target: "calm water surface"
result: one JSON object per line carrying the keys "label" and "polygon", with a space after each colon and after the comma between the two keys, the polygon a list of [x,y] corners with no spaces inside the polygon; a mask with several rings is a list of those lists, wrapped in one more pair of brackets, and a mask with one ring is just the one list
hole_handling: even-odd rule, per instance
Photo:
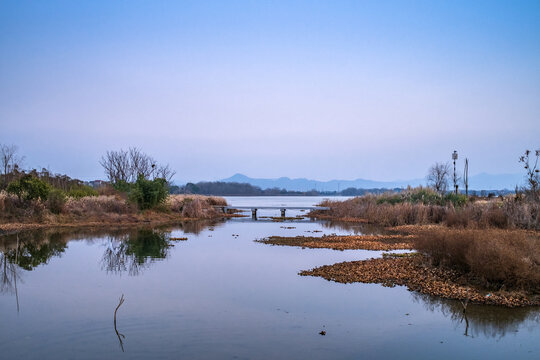
{"label": "calm water surface", "polygon": [[[370,358],[452,359],[457,358],[540,359],[540,312],[538,308],[514,309],[470,305],[467,318],[462,317],[460,303],[440,300],[410,292],[402,287],[388,288],[374,284],[338,284],[319,278],[297,276],[298,271],[326,264],[381,256],[381,251],[340,251],[271,246],[252,241],[272,235],[312,235],[311,231],[320,230],[317,236],[330,233],[347,234],[377,231],[355,225],[342,226],[306,220],[282,223],[261,219],[255,222],[248,218],[215,223],[187,223],[167,228],[66,232],[43,231],[21,234],[18,242],[14,236],[0,238],[0,346],[2,359],[114,358],[259,359],[347,359]],[[268,198],[227,198],[232,205],[270,205],[312,206],[322,198]],[[113,323],[114,310],[122,293],[126,301],[118,310],[116,330]],[[277,216],[277,210],[267,215]],[[172,239],[186,236],[187,240]]]}

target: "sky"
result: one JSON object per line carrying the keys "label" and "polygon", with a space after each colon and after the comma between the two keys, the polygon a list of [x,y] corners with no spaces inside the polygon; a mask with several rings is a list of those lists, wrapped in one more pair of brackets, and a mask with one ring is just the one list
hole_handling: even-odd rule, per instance
{"label": "sky", "polygon": [[252,177],[303,177],[321,180],[362,178],[385,181],[424,177],[432,163],[450,161],[452,150],[458,150],[461,169],[464,157],[468,157],[470,173],[521,173],[518,157],[527,149],[540,149],[540,1],[531,1],[181,1],[0,1],[0,144],[16,144],[27,168],[43,167],[85,180],[106,178],[98,160],[107,151],[136,146],[177,171],[177,182],[222,179],[239,172]]}

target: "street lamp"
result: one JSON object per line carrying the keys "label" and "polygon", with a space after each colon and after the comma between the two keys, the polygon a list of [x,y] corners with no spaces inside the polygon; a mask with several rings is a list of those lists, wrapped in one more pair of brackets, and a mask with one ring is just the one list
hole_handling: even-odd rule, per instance
{"label": "street lamp", "polygon": [[453,180],[455,192],[456,196],[458,192],[458,186],[456,172],[456,161],[458,158],[458,154],[456,150],[453,151],[452,156],[454,169]]}

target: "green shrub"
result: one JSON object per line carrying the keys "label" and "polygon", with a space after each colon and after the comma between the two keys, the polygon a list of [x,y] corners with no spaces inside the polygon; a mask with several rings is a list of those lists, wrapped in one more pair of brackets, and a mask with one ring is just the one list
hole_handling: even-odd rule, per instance
{"label": "green shrub", "polygon": [[415,203],[422,203],[425,205],[441,205],[441,195],[431,189],[427,188],[418,188],[408,192],[408,201]]}
{"label": "green shrub", "polygon": [[133,184],[129,183],[128,182],[123,180],[116,181],[118,182],[113,183],[113,188],[118,191],[126,193],[129,193],[131,190],[133,186]]}
{"label": "green shrub", "polygon": [[449,193],[445,195],[444,200],[445,204],[452,203],[454,207],[463,207],[467,202],[467,196],[465,195],[459,194]]}
{"label": "green shrub", "polygon": [[152,180],[146,180],[143,176],[139,176],[136,182],[131,186],[131,190],[129,194],[129,199],[134,202],[137,203],[140,209],[149,209],[163,202],[166,198],[168,194],[168,187],[166,179],[159,178]]}
{"label": "green shrub", "polygon": [[73,187],[68,191],[67,195],[74,198],[80,198],[88,196],[98,196],[98,192],[96,190],[89,186],[83,185],[78,185],[80,186]]}
{"label": "green shrub", "polygon": [[39,199],[43,200],[47,199],[48,195],[50,191],[50,186],[44,181],[30,175],[24,175],[19,179],[11,182],[6,189],[8,193],[16,194],[20,199],[30,200]]}
{"label": "green shrub", "polygon": [[63,209],[66,202],[66,196],[63,191],[62,191],[58,189],[53,189],[49,192],[47,200],[47,206],[49,210],[53,213],[57,214],[61,213]]}

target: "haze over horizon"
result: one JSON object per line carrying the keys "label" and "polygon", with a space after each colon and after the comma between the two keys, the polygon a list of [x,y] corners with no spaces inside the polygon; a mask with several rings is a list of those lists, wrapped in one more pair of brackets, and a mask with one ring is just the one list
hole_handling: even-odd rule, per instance
{"label": "haze over horizon", "polygon": [[105,178],[98,159],[107,151],[136,146],[177,171],[177,179],[219,180],[240,173],[259,178],[292,177],[322,180],[363,178],[381,181],[423,178],[433,163],[449,161],[453,150],[460,152],[459,169],[465,156],[470,160],[470,173],[511,174],[523,173],[517,158],[527,149],[539,148],[540,123],[540,1],[417,2],[299,1],[265,2],[237,1],[128,2],[4,1],[0,5],[0,111],[1,126],[0,144],[17,144],[21,155],[26,156],[25,167],[43,167],[86,180]]}

